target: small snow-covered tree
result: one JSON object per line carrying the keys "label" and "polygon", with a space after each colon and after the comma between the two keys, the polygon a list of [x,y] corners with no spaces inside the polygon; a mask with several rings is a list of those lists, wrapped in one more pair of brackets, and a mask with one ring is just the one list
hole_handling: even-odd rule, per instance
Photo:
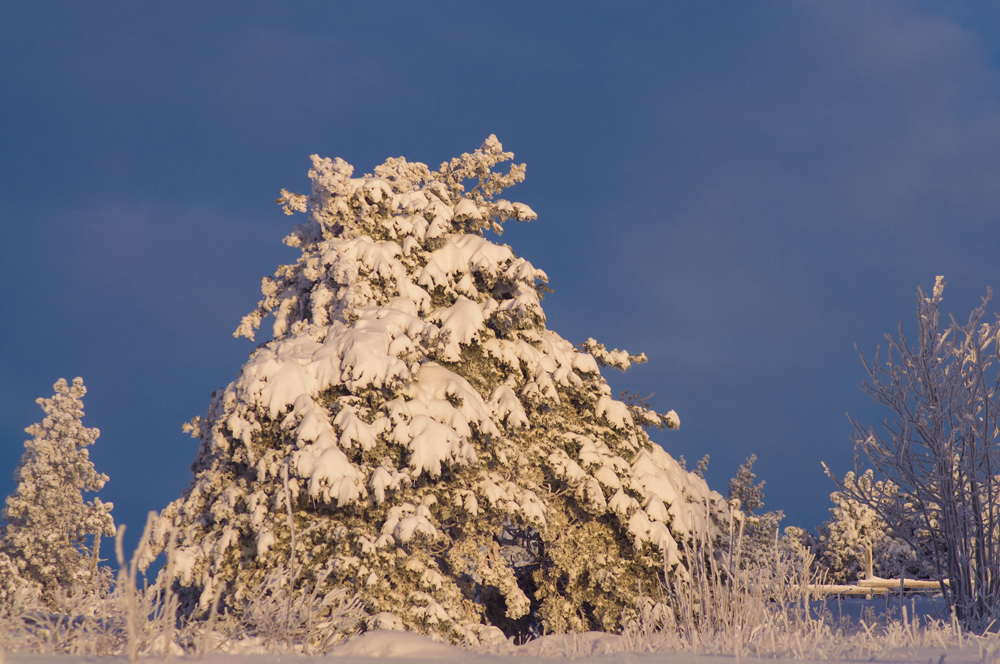
{"label": "small snow-covered tree", "polygon": [[766,482],[762,481],[755,485],[756,474],[752,470],[757,458],[753,453],[739,468],[736,476],[729,481],[728,486],[729,492],[727,497],[730,502],[737,501],[740,509],[750,515],[764,506],[764,500],[763,488]]}
{"label": "small snow-covered tree", "polygon": [[3,518],[1,574],[9,578],[9,571],[16,570],[17,579],[3,578],[4,591],[9,594],[18,579],[39,590],[42,600],[51,603],[58,593],[98,592],[106,588],[110,573],[99,567],[98,552],[101,535],[112,536],[116,532],[111,513],[113,505],[95,497],[89,502],[84,499],[83,492],[96,492],[104,486],[109,477],[96,471],[86,448],[95,442],[99,435],[99,429],[84,427],[80,419],[84,416],[82,399],[86,392],[82,379],[77,377],[70,386],[63,378],[54,383],[54,397],[37,399],[45,414],[44,420],[25,429],[33,438],[25,442],[26,449],[14,474],[17,485],[15,492],[7,498]]}
{"label": "small snow-covered tree", "polygon": [[873,575],[884,578],[896,578],[901,575],[923,578],[931,574],[932,570],[921,568],[917,553],[911,545],[894,535],[892,529],[873,508],[851,496],[858,491],[857,484],[861,484],[860,490],[873,495],[886,495],[888,500],[895,500],[899,489],[889,480],[875,480],[872,471],[868,470],[856,479],[853,472],[846,474],[842,481],[847,488],[846,492],[836,491],[831,494],[832,518],[819,528],[819,561],[827,573],[827,578],[834,583],[853,583],[867,573],[867,555],[872,555]]}
{"label": "small snow-covered tree", "polygon": [[250,338],[267,315],[274,315],[273,338],[255,351],[236,380],[214,395],[205,418],[195,418],[189,429],[201,441],[189,489],[163,511],[154,529],[147,562],[176,536],[175,574],[188,611],[207,610],[217,599],[232,608],[273,569],[287,566],[301,585],[320,583],[358,593],[369,616],[368,627],[403,627],[452,639],[557,631],[615,630],[641,607],[640,591],[653,589],[665,576],[684,575],[683,542],[716,538],[727,529],[728,509],[723,498],[652,442],[642,427],[677,428],[678,416],[615,400],[600,373],[601,365],[624,369],[646,357],[606,348],[590,338],[577,348],[546,327],[540,301],[547,275],[504,246],[484,237],[484,231],[501,232],[503,221],[535,219],[529,206],[501,199],[502,190],[524,179],[523,164],[498,173],[493,167],[512,158],[492,135],[481,148],[432,169],[395,158],[357,179],[347,162],[313,157],[311,196],[281,192],[285,213],[308,212],[308,220],[284,240],[302,251],[299,259],[263,281],[263,299],[236,332]]}
{"label": "small snow-covered tree", "polygon": [[742,540],[739,545],[742,563],[750,567],[763,567],[773,564],[775,548],[778,543],[780,522],[784,519],[784,513],[780,510],[756,513],[764,507],[764,481],[754,484],[756,477],[753,468],[757,458],[753,453],[739,468],[736,476],[728,482],[728,500],[733,507],[739,510],[738,514],[741,520]]}

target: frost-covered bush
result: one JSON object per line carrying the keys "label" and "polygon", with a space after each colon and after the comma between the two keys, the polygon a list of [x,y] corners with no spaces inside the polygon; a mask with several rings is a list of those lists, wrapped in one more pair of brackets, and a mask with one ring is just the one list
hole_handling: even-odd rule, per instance
{"label": "frost-covered bush", "polygon": [[499,174],[493,167],[512,158],[492,135],[481,148],[432,169],[397,157],[357,179],[347,162],[313,157],[311,196],[282,192],[284,212],[309,214],[284,242],[301,250],[300,258],[263,281],[263,299],[236,332],[251,337],[267,315],[274,315],[273,339],[258,347],[235,380],[214,395],[205,417],[193,420],[189,429],[201,442],[190,487],[162,512],[152,534],[150,557],[164,548],[170,532],[177,532],[175,576],[188,613],[206,612],[217,598],[232,610],[278,566],[287,566],[301,585],[320,584],[360,595],[369,627],[406,628],[456,640],[553,631],[618,630],[624,616],[636,614],[637,590],[686,573],[682,546],[692,538],[713,539],[728,531],[726,502],[699,477],[686,471],[647,436],[642,427],[677,428],[678,416],[615,400],[600,373],[601,365],[623,369],[646,358],[607,348],[591,339],[576,347],[546,327],[540,302],[547,276],[507,247],[484,237],[484,230],[501,234],[503,221],[535,219],[529,206],[499,198],[502,190],[524,179],[523,164]]}
{"label": "frost-covered bush", "polygon": [[249,590],[236,616],[227,616],[217,623],[216,631],[234,643],[256,643],[263,652],[300,652],[304,654],[324,654],[344,639],[344,630],[353,630],[365,616],[358,598],[350,598],[344,589],[324,590],[321,577],[320,583],[294,591],[295,581],[288,569],[278,568],[268,573],[263,582]]}
{"label": "frost-covered bush", "polygon": [[890,412],[877,430],[855,422],[856,459],[865,459],[884,482],[838,482],[841,493],[874,511],[891,528],[893,536],[905,541],[917,554],[919,562],[933,570],[934,579],[949,581],[943,592],[953,613],[967,628],[994,629],[1000,620],[1000,448],[1000,321],[983,322],[990,294],[971,313],[965,325],[953,319],[942,329],[939,310],[945,284],[939,275],[929,296],[918,288],[916,339],[908,340],[900,327],[898,338],[887,335],[888,349],[884,362],[877,351],[872,363],[863,358],[868,378],[861,388]]}
{"label": "frost-covered bush", "polygon": [[7,499],[2,515],[5,522],[0,543],[0,602],[10,605],[19,589],[38,593],[51,606],[58,595],[104,592],[110,581],[110,572],[99,567],[98,552],[101,536],[116,534],[111,512],[113,505],[96,498],[86,502],[82,493],[99,491],[109,478],[96,471],[86,448],[98,439],[99,429],[82,426],[84,386],[79,376],[70,386],[63,378],[55,382],[53,398],[36,400],[46,414],[44,420],[25,429],[33,438],[25,442],[26,449],[14,474],[17,488]]}

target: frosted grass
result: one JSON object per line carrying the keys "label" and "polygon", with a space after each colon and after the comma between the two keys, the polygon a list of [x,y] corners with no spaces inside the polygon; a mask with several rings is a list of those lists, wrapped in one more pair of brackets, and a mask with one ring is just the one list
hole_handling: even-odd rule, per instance
{"label": "frosted grass", "polygon": [[[29,593],[20,595],[11,609],[0,615],[0,643],[9,661],[64,662],[66,656],[136,660],[143,658],[276,662],[279,655],[326,656],[343,663],[387,658],[396,661],[530,661],[542,660],[696,662],[755,660],[840,661],[1000,662],[1000,637],[995,632],[978,635],[963,631],[957,620],[939,618],[940,603],[931,598],[821,599],[812,598],[811,589],[818,580],[809,575],[809,554],[776,544],[768,566],[742,566],[740,534],[734,534],[733,556],[704,542],[689,545],[686,554],[695,561],[689,577],[660,588],[642,589],[646,610],[619,634],[589,633],[546,636],[521,645],[500,641],[488,645],[446,644],[412,633],[373,630],[359,635],[365,615],[358,601],[342,592],[318,593],[321,583],[296,586],[297,578],[290,570],[277,570],[247,596],[237,617],[213,608],[198,620],[175,621],[179,598],[167,588],[136,583],[136,554],[126,562],[118,545],[120,573],[109,595],[62,595],[54,612]],[[662,611],[662,600],[672,601],[675,611]]]}

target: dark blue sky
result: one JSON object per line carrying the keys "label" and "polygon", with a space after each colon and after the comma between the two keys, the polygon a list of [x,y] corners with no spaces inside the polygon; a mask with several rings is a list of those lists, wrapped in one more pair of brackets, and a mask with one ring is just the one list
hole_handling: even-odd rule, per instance
{"label": "dark blue sky", "polygon": [[273,203],[280,188],[306,191],[309,154],[343,158],[365,173],[391,155],[436,164],[477,147],[492,132],[528,166],[527,181],[509,193],[538,212],[539,221],[509,228],[503,240],[550,275],[549,326],[577,344],[588,337],[649,356],[650,362],[612,380],[614,388],[654,395],[653,407],[678,410],[683,427],[653,437],[690,462],[710,453],[709,483],[721,492],[743,458],[756,452],[769,507],[786,511],[786,524],[814,528],[826,518],[832,484],[822,476],[821,459],[842,473],[853,460],[847,411],[871,423],[880,416],[856,387],[864,375],[853,344],[871,354],[883,334],[914,318],[915,288],[946,275],[946,306],[963,317],[989,286],[1000,287],[1000,65],[1000,14],[987,5],[911,3],[213,2],[61,2],[0,4],[0,399],[0,494],[8,494],[27,426],[42,418],[34,398],[49,395],[56,378],[82,375],[88,387],[86,423],[103,431],[91,458],[112,479],[101,494],[135,533],[148,510],[161,508],[185,488],[196,446],[179,425],[204,411],[212,391],[231,381],[255,344],[230,335],[258,299],[260,278],[296,256],[279,242],[293,222]]}

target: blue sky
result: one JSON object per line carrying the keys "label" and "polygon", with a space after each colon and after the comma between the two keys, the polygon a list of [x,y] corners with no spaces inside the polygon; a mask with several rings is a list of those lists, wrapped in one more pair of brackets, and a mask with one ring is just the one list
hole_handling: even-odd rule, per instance
{"label": "blue sky", "polygon": [[0,4],[0,437],[0,494],[10,493],[27,426],[42,418],[34,398],[50,395],[56,378],[83,376],[88,387],[86,423],[103,431],[91,457],[111,479],[101,496],[116,503],[115,518],[137,530],[146,511],[163,507],[186,487],[196,446],[179,425],[204,411],[211,393],[234,378],[255,344],[230,335],[258,299],[260,278],[296,256],[279,242],[293,222],[273,203],[280,189],[306,190],[309,155],[340,156],[365,173],[391,155],[436,165],[496,135],[527,167],[527,181],[509,193],[537,211],[539,221],[509,228],[502,239],[550,275],[553,292],[544,302],[549,327],[577,344],[588,337],[649,356],[649,363],[611,378],[613,387],[652,396],[653,407],[679,411],[682,428],[653,435],[668,451],[693,461],[710,453],[709,483],[721,492],[743,458],[756,452],[768,507],[786,511],[786,524],[814,528],[826,518],[832,484],[821,475],[820,460],[842,473],[853,461],[847,412],[873,424],[882,414],[856,388],[864,374],[853,345],[871,355],[883,334],[914,318],[916,289],[946,275],[946,308],[963,317],[989,287],[999,287],[1000,207],[1000,13],[985,3],[816,3],[296,2],[64,2]]}

